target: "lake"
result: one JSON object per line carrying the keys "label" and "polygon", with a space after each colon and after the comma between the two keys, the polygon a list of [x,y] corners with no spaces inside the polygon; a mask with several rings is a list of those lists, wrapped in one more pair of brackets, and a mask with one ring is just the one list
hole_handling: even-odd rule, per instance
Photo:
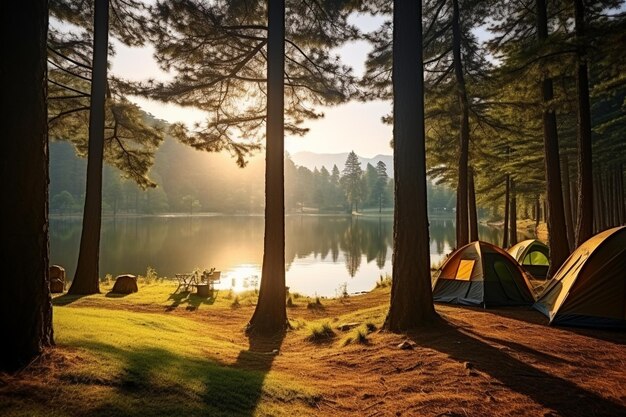
{"label": "lake", "polygon": [[[114,276],[124,273],[145,275],[147,266],[153,267],[160,276],[174,277],[176,273],[190,272],[195,268],[206,269],[213,267],[222,271],[220,289],[234,288],[236,292],[258,286],[262,260],[264,223],[262,216],[195,215],[191,216],[159,216],[103,218],[101,238],[100,275],[110,274]],[[380,276],[391,273],[392,238],[393,220],[390,216],[312,215],[287,215],[286,220],[286,279],[291,291],[308,295],[333,296],[340,294],[345,284],[348,294],[371,290]],[[72,279],[77,261],[81,226],[80,218],[55,218],[50,219],[51,264],[61,264],[66,270],[68,279]],[[453,219],[441,220],[432,219],[430,227],[431,241],[430,247],[431,263],[438,263],[454,247],[455,235]],[[497,243],[502,241],[502,230],[480,225],[480,240]]]}

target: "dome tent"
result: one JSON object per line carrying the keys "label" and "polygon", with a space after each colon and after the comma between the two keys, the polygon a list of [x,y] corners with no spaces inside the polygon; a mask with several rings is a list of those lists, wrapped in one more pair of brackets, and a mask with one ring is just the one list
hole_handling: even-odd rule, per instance
{"label": "dome tent", "polygon": [[557,272],[533,307],[549,317],[550,324],[602,328],[626,329],[626,226],[606,230],[590,238],[574,251]]}
{"label": "dome tent", "polygon": [[537,239],[529,239],[518,243],[507,250],[510,255],[518,261],[522,268],[536,278],[546,279],[549,266],[549,247]]}
{"label": "dome tent", "polygon": [[466,305],[481,305],[485,307],[521,305],[531,305],[534,301],[528,277],[515,260],[504,250],[486,242],[478,241],[464,246],[451,254],[440,269],[440,273],[433,285],[433,297],[435,301]]}

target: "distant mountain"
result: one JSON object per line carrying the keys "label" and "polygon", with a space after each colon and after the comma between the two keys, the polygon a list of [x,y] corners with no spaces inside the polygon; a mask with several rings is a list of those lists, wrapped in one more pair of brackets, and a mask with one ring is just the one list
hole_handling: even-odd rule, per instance
{"label": "distant mountain", "polygon": [[[330,171],[335,163],[340,170],[342,170],[346,160],[348,156],[348,152],[342,153],[326,153],[322,154],[305,151],[292,154],[291,158],[296,165],[304,166],[312,170],[316,167],[319,169],[324,166]],[[374,167],[379,161],[383,161],[387,167],[387,172],[389,176],[393,175],[393,155],[383,155],[379,154],[371,158],[367,158],[358,156],[362,169],[365,169],[368,163],[372,164]]]}

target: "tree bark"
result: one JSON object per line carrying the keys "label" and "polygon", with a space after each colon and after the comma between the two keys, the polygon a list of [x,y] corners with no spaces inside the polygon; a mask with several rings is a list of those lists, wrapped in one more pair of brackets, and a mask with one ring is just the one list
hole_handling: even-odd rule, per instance
{"label": "tree bark", "polygon": [[567,154],[564,154],[562,160],[563,186],[563,192],[564,210],[568,244],[570,252],[575,248],[575,233],[574,229],[571,205],[571,197],[569,167],[569,163]]}
{"label": "tree bark", "polygon": [[424,113],[424,92],[422,46],[422,3],[396,0],[393,9],[393,61],[392,78],[393,82],[394,148],[394,185],[395,191],[394,234],[391,299],[389,311],[383,326],[392,331],[404,331],[431,322],[436,316],[433,304],[431,287],[428,220],[427,214]]}
{"label": "tree bark", "polygon": [[479,241],[477,212],[475,192],[474,175],[473,167],[472,169],[470,166],[469,171],[469,215],[470,237],[470,241]]}
{"label": "tree bark", "polygon": [[508,248],[509,244],[509,219],[510,197],[510,178],[509,174],[506,174],[505,179],[505,193],[504,212],[504,216],[503,239],[503,245],[502,243],[503,248]]}
{"label": "tree bark", "polygon": [[2,246],[0,262],[3,268],[3,283],[0,299],[0,331],[3,336],[3,352],[0,356],[0,371],[15,371],[26,365],[42,352],[44,348],[53,344],[51,296],[49,291],[48,210],[48,153],[46,88],[48,5],[46,0],[24,2],[2,2],[0,15],[2,22],[3,58],[1,63],[3,138],[0,142],[0,177],[2,181],[4,195],[11,199],[4,205],[1,218]]}
{"label": "tree bark", "polygon": [[461,38],[460,15],[458,0],[453,0],[452,33],[453,60],[460,111],[460,137],[459,158],[458,177],[456,199],[456,233],[457,247],[461,247],[469,243],[468,198],[468,168],[470,135],[469,130],[469,106],[464,76],[461,49]]}
{"label": "tree bark", "polygon": [[590,104],[587,59],[587,54],[585,44],[585,8],[583,0],[574,0],[575,12],[575,33],[577,44],[577,57],[578,61],[576,78],[577,94],[577,133],[578,155],[578,200],[576,234],[576,247],[591,237],[593,233],[593,188],[591,115]]}
{"label": "tree bark", "polygon": [[510,246],[517,244],[517,214],[516,193],[515,182],[512,177],[510,180],[510,240]]}
{"label": "tree bark", "polygon": [[86,188],[79,255],[76,270],[73,281],[68,293],[73,294],[90,294],[99,293],[99,255],[101,224],[102,196],[102,177],[104,144],[105,104],[107,77],[108,34],[109,14],[109,0],[95,0],[94,19],[94,30],[90,111],[89,122],[89,135]]}
{"label": "tree bark", "polygon": [[286,308],[285,265],[284,181],[284,62],[285,0],[268,0],[268,24],[267,67],[268,86],[267,92],[266,163],[265,182],[266,180],[266,190],[264,250],[261,282],[258,303],[247,328],[249,334],[269,335],[283,332],[288,325]]}
{"label": "tree bark", "polygon": [[[548,209],[547,220],[551,261],[547,277],[552,277],[569,255],[564,214],[564,207],[562,193],[562,185],[560,169],[558,136],[556,116],[552,103],[554,97],[552,79],[544,73],[541,85],[541,92],[543,104],[543,139],[544,143]],[[546,4],[546,0],[537,0],[537,19],[538,39],[540,43],[544,43],[548,37],[548,22]]]}

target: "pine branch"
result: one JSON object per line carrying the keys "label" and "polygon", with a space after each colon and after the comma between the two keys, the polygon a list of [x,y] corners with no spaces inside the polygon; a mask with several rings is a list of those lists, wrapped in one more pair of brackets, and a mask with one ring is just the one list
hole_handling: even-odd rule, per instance
{"label": "pine branch", "polygon": [[81,63],[65,55],[48,45],[47,48],[52,52],[64,59],[80,67],[81,67],[90,71],[93,70],[91,66],[87,64]]}
{"label": "pine branch", "polygon": [[86,110],[90,110],[90,107],[86,106],[82,106],[84,107],[81,107],[62,112],[53,117],[49,119],[48,120],[49,125],[50,124],[56,120],[64,116],[77,112]]}
{"label": "pine branch", "polygon": [[54,66],[59,69],[75,77],[82,79],[86,81],[91,82],[91,78],[86,77],[82,75],[75,73],[65,68],[53,61],[49,59],[47,61]]}

